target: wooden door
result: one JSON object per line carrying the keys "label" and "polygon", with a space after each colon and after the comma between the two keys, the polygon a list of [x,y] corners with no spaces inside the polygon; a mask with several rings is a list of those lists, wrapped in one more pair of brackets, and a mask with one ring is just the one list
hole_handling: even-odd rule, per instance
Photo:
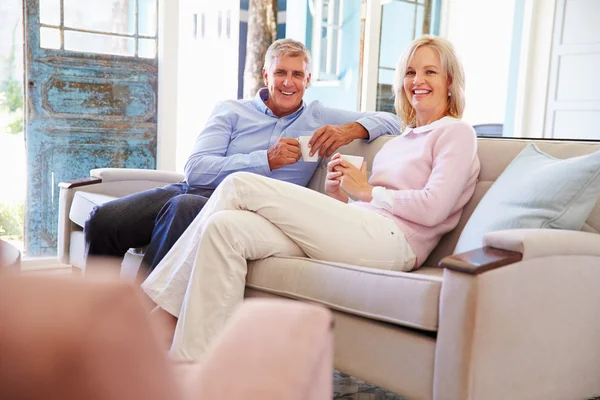
{"label": "wooden door", "polygon": [[552,45],[549,91],[546,108],[545,137],[552,138],[585,139],[600,140],[600,132],[597,128],[600,124],[600,80],[596,77],[600,69],[600,25],[597,20],[600,13],[600,0],[559,0],[557,4]]}
{"label": "wooden door", "polygon": [[28,256],[55,255],[58,197],[58,182],[88,176],[91,168],[103,167],[156,168],[157,54],[157,35],[158,7],[157,0],[106,0],[96,1],[64,0],[24,0],[25,48],[25,131],[28,185],[25,216],[25,251]]}

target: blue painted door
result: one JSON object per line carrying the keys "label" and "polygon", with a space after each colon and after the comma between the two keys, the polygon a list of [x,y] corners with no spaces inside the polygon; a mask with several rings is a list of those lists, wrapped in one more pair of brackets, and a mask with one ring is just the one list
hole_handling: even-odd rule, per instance
{"label": "blue painted door", "polygon": [[157,33],[158,7],[157,0],[103,0],[94,2],[75,0],[24,0],[25,48],[25,132],[28,182],[25,224],[25,251],[28,256],[55,255],[58,197],[58,182],[89,176],[89,169],[103,167],[156,168],[157,52]]}

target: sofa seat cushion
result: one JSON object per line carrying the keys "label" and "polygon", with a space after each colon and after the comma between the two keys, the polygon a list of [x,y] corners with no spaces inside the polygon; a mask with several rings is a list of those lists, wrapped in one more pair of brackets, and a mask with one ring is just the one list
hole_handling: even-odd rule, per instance
{"label": "sofa seat cushion", "polygon": [[270,258],[249,262],[247,286],[254,289],[290,298],[320,303],[330,308],[348,313],[398,325],[430,331],[438,331],[438,311],[443,269],[424,267],[409,273],[376,269],[294,257],[268,257]]}
{"label": "sofa seat cushion", "polygon": [[89,192],[77,191],[74,196],[72,204],[69,213],[69,217],[71,221],[84,228],[85,223],[94,207],[118,198],[113,196]]}

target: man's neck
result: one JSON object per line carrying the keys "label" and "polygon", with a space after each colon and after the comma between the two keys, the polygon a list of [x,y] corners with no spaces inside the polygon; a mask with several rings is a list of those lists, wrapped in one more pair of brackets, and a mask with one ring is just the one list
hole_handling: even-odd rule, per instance
{"label": "man's neck", "polygon": [[270,98],[268,98],[262,102],[264,102],[264,103],[271,111],[276,117],[281,118],[289,115],[294,113],[300,109],[302,105],[302,103],[301,103],[295,108],[291,110],[287,111],[282,111],[280,112],[276,110],[276,107],[273,107],[272,102]]}

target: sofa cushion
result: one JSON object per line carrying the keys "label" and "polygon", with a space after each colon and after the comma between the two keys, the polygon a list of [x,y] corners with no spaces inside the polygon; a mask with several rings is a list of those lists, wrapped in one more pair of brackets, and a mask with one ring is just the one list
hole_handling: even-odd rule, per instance
{"label": "sofa cushion", "polygon": [[539,228],[546,228],[580,230],[600,196],[600,152],[564,159],[557,159],[543,152],[533,144],[529,144],[510,164],[492,186],[479,203],[462,232],[455,249],[457,253],[468,251],[483,246],[482,238],[485,233],[504,229]]}
{"label": "sofa cushion", "polygon": [[101,194],[81,191],[77,191],[74,196],[72,204],[69,213],[69,219],[73,222],[82,227],[84,227],[85,223],[94,207],[100,205],[117,198],[117,197]]}
{"label": "sofa cushion", "polygon": [[291,298],[319,303],[331,308],[352,314],[408,327],[431,331],[436,331],[438,327],[438,309],[443,269],[423,267],[414,272],[408,273],[376,269],[294,257],[268,257],[270,258],[249,262],[247,286],[254,289]]}

